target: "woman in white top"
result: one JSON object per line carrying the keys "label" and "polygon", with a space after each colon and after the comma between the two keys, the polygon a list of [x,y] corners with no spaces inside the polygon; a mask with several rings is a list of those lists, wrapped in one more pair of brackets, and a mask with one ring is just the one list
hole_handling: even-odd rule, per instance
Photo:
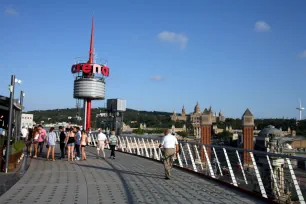
{"label": "woman in white top", "polygon": [[37,158],[38,149],[38,145],[39,131],[37,127],[35,127],[33,131],[33,133],[34,139],[33,137],[34,143],[34,157],[32,158]]}

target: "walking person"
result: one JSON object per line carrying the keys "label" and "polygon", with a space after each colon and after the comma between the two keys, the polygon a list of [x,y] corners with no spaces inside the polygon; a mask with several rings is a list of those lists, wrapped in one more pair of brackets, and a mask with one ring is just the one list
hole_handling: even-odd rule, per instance
{"label": "walking person", "polygon": [[97,130],[99,131],[98,136],[97,152],[97,159],[101,158],[100,157],[99,154],[100,150],[101,150],[103,154],[103,158],[105,159],[105,153],[104,149],[105,147],[105,143],[107,139],[106,135],[105,135],[101,129]]}
{"label": "walking person", "polygon": [[65,136],[66,134],[65,143],[65,155],[68,155],[68,147],[67,143],[68,141],[68,137],[67,137],[70,131],[70,128],[65,128]]}
{"label": "walking person", "polygon": [[179,145],[177,139],[174,135],[170,134],[172,132],[169,129],[165,131],[165,135],[160,145],[160,149],[162,146],[164,150],[163,152],[164,156],[163,164],[164,162],[165,175],[165,179],[169,180],[171,176],[171,172],[173,163],[173,158],[179,151]]}
{"label": "walking person", "polygon": [[42,153],[43,148],[44,144],[44,140],[45,141],[47,136],[46,131],[41,125],[38,126],[39,136],[38,142],[39,152],[40,156]]}
{"label": "walking person", "polygon": [[80,160],[80,150],[81,136],[81,132],[79,127],[74,127],[75,139],[75,144],[76,156],[76,160]]}
{"label": "walking person", "polygon": [[38,151],[39,137],[40,133],[39,135],[39,131],[37,127],[35,127],[33,131],[33,136],[34,136],[33,140],[34,146],[34,154],[33,158],[37,158]]}
{"label": "walking person", "polygon": [[87,135],[85,131],[83,129],[81,132],[81,146],[82,160],[86,160],[85,145],[86,147],[87,141]]}
{"label": "walking person", "polygon": [[26,142],[27,152],[30,157],[32,156],[32,152],[33,140],[33,130],[30,128],[28,128],[28,135],[26,139]]}
{"label": "walking person", "polygon": [[69,160],[73,161],[74,159],[74,154],[75,138],[75,134],[71,128],[66,137],[66,138],[68,149],[68,161],[71,161]]}
{"label": "walking person", "polygon": [[19,139],[26,141],[27,138],[29,133],[28,130],[25,126],[23,126],[21,132],[21,138]]}
{"label": "walking person", "polygon": [[49,157],[51,151],[52,162],[53,161],[55,161],[54,153],[55,151],[56,139],[56,135],[54,131],[54,127],[51,127],[49,133],[47,137],[47,149],[48,147],[47,156],[47,160],[49,160]]}
{"label": "walking person", "polygon": [[115,159],[115,150],[117,143],[117,137],[115,135],[115,131],[111,131],[111,136],[109,138],[109,143],[111,151],[111,153],[110,158],[114,157],[112,158]]}
{"label": "walking person", "polygon": [[65,150],[66,142],[65,138],[66,140],[66,135],[63,127],[61,126],[59,127],[60,133],[60,148],[61,154],[60,159],[64,159],[65,157]]}

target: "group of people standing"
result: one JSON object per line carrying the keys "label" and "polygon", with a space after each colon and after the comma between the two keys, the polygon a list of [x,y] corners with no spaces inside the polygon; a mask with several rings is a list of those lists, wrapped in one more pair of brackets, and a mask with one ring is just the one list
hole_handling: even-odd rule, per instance
{"label": "group of people standing", "polygon": [[[75,126],[76,127],[66,128],[59,126],[60,133],[59,137],[60,149],[61,153],[59,159],[65,159],[67,154],[67,160],[69,161],[78,160],[87,160],[85,148],[91,140],[91,139],[84,130],[81,131],[79,127]],[[45,143],[47,149],[46,159],[48,160],[55,161],[55,148],[57,139],[54,131],[54,127],[51,127],[48,134],[46,130],[40,125],[32,129],[23,127],[21,132],[22,134],[21,139],[25,140],[27,147],[29,153],[31,157],[36,158],[41,155],[43,149]],[[114,131],[111,132],[111,136],[108,138],[103,132],[100,128],[99,131],[97,141],[97,158],[100,158],[100,151],[102,151],[103,157],[105,159],[105,154],[104,150],[105,146],[109,145],[111,150],[111,154],[110,158],[115,159],[115,148],[117,144],[117,138]]]}
{"label": "group of people standing", "polygon": [[[23,127],[21,131],[21,139],[25,140],[25,141],[30,157],[36,158],[42,154],[43,148],[45,143],[47,150],[46,159],[49,160],[55,161],[55,148],[57,139],[54,131],[54,127],[51,127],[48,134],[46,130],[40,125],[33,128],[28,128]],[[85,146],[87,145],[87,135],[85,131],[80,131],[80,127],[67,128],[59,127],[60,133],[60,145],[61,155],[59,159],[65,159],[65,151],[68,156],[68,161],[73,160],[81,160],[81,151],[82,153],[82,160],[86,160]]]}
{"label": "group of people standing", "polygon": [[88,144],[88,138],[87,133],[83,130],[81,131],[79,127],[68,128],[64,129],[63,127],[59,127],[60,131],[60,145],[61,155],[60,159],[64,159],[65,157],[65,152],[67,152],[67,157],[68,161],[79,160],[86,160],[85,146]]}
{"label": "group of people standing", "polygon": [[[85,131],[76,126],[76,127],[69,128],[59,127],[60,133],[60,148],[61,154],[60,159],[64,159],[66,154],[68,161],[79,160],[87,160],[85,149],[90,139]],[[44,144],[46,141],[47,153],[46,158],[48,161],[51,153],[51,159],[49,160],[55,161],[55,157],[56,135],[54,131],[54,127],[51,127],[48,134],[44,128],[40,124],[39,126],[29,129],[22,128],[22,137],[26,142],[29,153],[30,151],[30,156],[32,156],[32,147],[34,147],[34,154],[33,158],[37,158],[38,154],[41,154],[43,149]],[[165,170],[165,179],[170,179],[173,162],[173,158],[179,151],[179,147],[178,142],[175,136],[171,134],[171,130],[167,130],[164,132],[165,136],[158,147],[163,148],[163,153],[164,157],[163,161]],[[111,132],[111,136],[108,138],[103,132],[100,128],[98,131],[97,144],[97,159],[101,158],[100,155],[100,150],[102,153],[104,159],[105,157],[105,152],[104,150],[107,145],[109,145],[111,152],[110,158],[115,159],[115,149],[117,145],[117,138],[114,131]]]}
{"label": "group of people standing", "polygon": [[[42,153],[45,141],[51,142],[52,144],[52,138],[49,139],[49,138],[45,129],[40,125],[39,125],[32,128],[28,128],[22,127],[21,134],[22,132],[21,139],[25,140],[26,145],[29,153],[31,157],[36,158]],[[50,136],[52,137],[53,135],[51,134]],[[33,147],[34,149],[34,154],[33,151]],[[51,129],[52,129],[51,127],[50,131],[51,133]]]}

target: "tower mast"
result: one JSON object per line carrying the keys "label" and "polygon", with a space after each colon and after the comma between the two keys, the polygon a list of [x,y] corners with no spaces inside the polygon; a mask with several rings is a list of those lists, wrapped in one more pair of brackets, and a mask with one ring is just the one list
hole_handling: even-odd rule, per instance
{"label": "tower mast", "polygon": [[[84,117],[84,120],[86,120],[86,128],[87,132],[90,128],[91,126],[91,99],[87,98],[89,99],[85,99],[86,101],[85,103],[84,101],[84,106],[86,106],[85,115],[86,115],[86,119]],[[92,23],[91,34],[90,41],[89,58],[88,63],[91,64],[93,64],[94,56],[94,17],[92,17]]]}

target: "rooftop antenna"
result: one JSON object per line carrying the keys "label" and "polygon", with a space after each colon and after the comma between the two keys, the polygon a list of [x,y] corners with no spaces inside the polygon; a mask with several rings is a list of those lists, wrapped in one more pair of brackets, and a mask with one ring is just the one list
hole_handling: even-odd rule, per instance
{"label": "rooftop antenna", "polygon": [[299,99],[299,107],[295,109],[299,110],[299,120],[302,120],[302,111],[306,108],[302,107],[301,103],[301,99]]}

